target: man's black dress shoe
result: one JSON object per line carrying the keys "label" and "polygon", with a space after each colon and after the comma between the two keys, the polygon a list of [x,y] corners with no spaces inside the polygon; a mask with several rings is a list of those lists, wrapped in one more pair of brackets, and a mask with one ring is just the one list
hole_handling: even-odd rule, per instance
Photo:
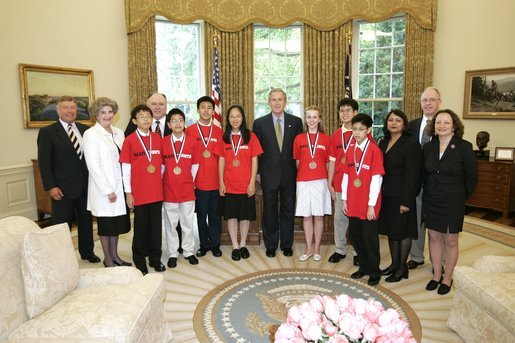
{"label": "man's black dress shoe", "polygon": [[199,262],[197,258],[193,255],[189,255],[191,256],[186,257],[186,261],[187,259],[188,261],[191,265],[195,265],[199,264]]}
{"label": "man's black dress shoe", "polygon": [[231,257],[233,259],[231,260],[238,261],[242,258],[241,257],[240,250],[238,249],[233,249]]}
{"label": "man's black dress shoe", "polygon": [[407,265],[409,269],[415,269],[419,266],[423,265],[425,263],[423,262],[419,262],[412,260],[411,260],[407,262]]}
{"label": "man's black dress shoe", "polygon": [[351,278],[354,279],[358,279],[363,277],[367,275],[367,274],[359,270],[357,271],[352,274],[351,273]]}
{"label": "man's black dress shoe", "polygon": [[353,256],[353,265],[355,266],[359,266],[359,261],[357,257],[358,256]]}
{"label": "man's black dress shoe", "polygon": [[453,283],[452,279],[450,285],[447,285],[441,282],[437,292],[440,295],[444,295],[448,293],[451,289],[451,287]]}
{"label": "man's black dress shoe", "polygon": [[368,281],[369,282],[367,282],[369,286],[374,286],[378,284],[379,284],[379,282],[381,278],[381,276],[371,276]]}
{"label": "man's black dress shoe", "polygon": [[145,275],[148,274],[148,270],[145,266],[145,268],[138,268],[141,272],[144,276]]}
{"label": "man's black dress shoe", "polygon": [[283,254],[283,255],[287,257],[291,257],[293,254],[293,250],[290,248],[284,248],[283,250],[282,248]]}
{"label": "man's black dress shoe", "polygon": [[276,253],[275,249],[266,249],[266,256],[272,258],[276,256]]}
{"label": "man's black dress shoe", "polygon": [[197,258],[198,257],[202,257],[206,255],[206,253],[210,250],[202,247],[200,247],[196,253]]}
{"label": "man's black dress shoe", "polygon": [[213,256],[217,257],[221,257],[222,256],[222,252],[220,248],[219,247],[215,247],[211,249],[211,253],[212,251]]}
{"label": "man's black dress shoe", "polygon": [[99,257],[94,254],[93,254],[89,256],[84,258],[80,258],[83,260],[86,260],[91,263],[98,263],[102,260]]}
{"label": "man's black dress shoe", "polygon": [[332,254],[328,260],[328,262],[333,263],[338,263],[338,262],[346,257],[346,255],[343,255],[339,253],[336,252]]}
{"label": "man's black dress shoe", "polygon": [[121,262],[114,261],[113,259],[114,264],[118,266],[132,266],[132,263],[121,260],[119,261]]}
{"label": "man's black dress shoe", "polygon": [[177,258],[175,257],[171,257],[168,259],[167,266],[170,268],[175,268],[177,265]]}
{"label": "man's black dress shoe", "polygon": [[242,247],[239,249],[240,251],[241,258],[246,259],[250,257],[250,254],[247,248],[246,247]]}
{"label": "man's black dress shoe", "polygon": [[164,265],[159,261],[158,263],[149,262],[149,266],[155,268],[153,269],[157,272],[164,272],[166,269]]}

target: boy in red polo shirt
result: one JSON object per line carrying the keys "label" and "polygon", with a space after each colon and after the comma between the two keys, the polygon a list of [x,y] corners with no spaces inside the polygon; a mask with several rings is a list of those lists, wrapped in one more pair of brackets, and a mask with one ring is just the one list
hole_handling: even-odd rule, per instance
{"label": "boy in red polo shirt", "polygon": [[348,149],[346,156],[347,162],[342,181],[342,195],[343,211],[349,218],[349,233],[359,260],[359,269],[350,276],[357,279],[369,274],[368,284],[372,286],[378,284],[381,278],[379,245],[378,226],[378,220],[381,203],[381,192],[382,176],[384,172],[382,152],[369,136],[373,122],[371,117],[359,112],[352,120],[352,128],[355,144]]}
{"label": "boy in red polo shirt", "polygon": [[320,247],[324,226],[323,216],[331,214],[331,201],[328,187],[327,172],[327,164],[329,160],[329,151],[330,137],[323,132],[322,117],[319,107],[312,106],[305,109],[305,114],[306,132],[297,135],[294,141],[293,148],[293,157],[296,161],[297,169],[297,198],[295,215],[303,217],[303,227],[305,235],[306,245],[306,252],[298,257],[300,261],[307,261],[313,254],[313,259],[317,262],[321,260]]}
{"label": "boy in red polo shirt", "polygon": [[173,133],[163,138],[162,146],[163,160],[165,168],[163,177],[164,193],[165,229],[168,254],[169,258],[167,264],[169,268],[175,268],[177,264],[179,242],[178,231],[174,229],[180,220],[181,224],[183,256],[193,265],[199,264],[194,254],[195,243],[193,236],[193,226],[195,206],[194,180],[198,170],[198,159],[196,151],[196,141],[184,134],[185,122],[185,115],[180,109],[174,108],[168,114],[166,120]]}
{"label": "boy in red polo shirt", "polygon": [[162,223],[161,216],[163,196],[163,189],[161,169],[162,162],[161,149],[161,137],[157,134],[150,131],[152,120],[152,111],[145,105],[138,105],[131,112],[131,120],[137,127],[136,131],[125,138],[120,155],[120,163],[122,163],[124,189],[126,193],[126,199],[128,207],[134,210],[134,233],[132,245],[133,259],[136,267],[144,274],[148,273],[145,256],[149,255],[149,266],[154,268],[158,272],[165,272],[165,266],[161,263]]}
{"label": "boy in red polo shirt", "polygon": [[195,195],[196,199],[195,208],[197,215],[197,220],[200,243],[200,247],[195,255],[199,257],[205,256],[210,249],[214,256],[219,257],[223,255],[220,249],[221,225],[221,218],[218,212],[219,193],[218,174],[218,156],[214,154],[215,147],[222,139],[222,129],[212,123],[212,118],[214,107],[214,100],[208,96],[202,96],[197,101],[197,110],[199,114],[199,119],[197,123],[189,126],[186,130],[186,135],[197,142],[197,146],[196,151],[199,157],[199,169],[195,181]]}

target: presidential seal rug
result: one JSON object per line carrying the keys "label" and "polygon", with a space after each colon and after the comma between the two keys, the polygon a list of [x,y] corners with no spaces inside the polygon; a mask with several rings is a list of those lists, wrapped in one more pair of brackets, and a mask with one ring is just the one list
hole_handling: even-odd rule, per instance
{"label": "presidential seal rug", "polygon": [[360,281],[351,279],[349,275],[332,271],[328,271],[313,269],[278,269],[248,274],[226,282],[211,291],[204,296],[196,308],[193,320],[194,328],[197,338],[202,342],[267,342],[270,338],[270,328],[285,321],[288,310],[291,306],[301,304],[316,295],[336,296],[343,293],[355,298],[372,298],[382,303],[385,308],[393,308],[398,311],[401,317],[407,321],[417,342],[421,340],[421,327],[418,317],[406,302],[390,291],[380,286],[371,287],[366,284],[367,277]]}

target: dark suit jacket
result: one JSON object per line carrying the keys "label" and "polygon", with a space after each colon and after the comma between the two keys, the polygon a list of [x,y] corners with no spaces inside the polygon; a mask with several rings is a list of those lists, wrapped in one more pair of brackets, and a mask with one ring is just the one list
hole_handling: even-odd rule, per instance
{"label": "dark suit jacket", "polygon": [[[136,130],[137,126],[133,123],[131,119],[130,119],[128,124],[124,132],[125,137],[129,136],[131,134]],[[166,136],[172,133],[172,131],[168,126],[166,122],[164,124],[164,134],[162,137]],[[166,117],[162,117],[164,118],[162,119],[166,121]]]}
{"label": "dark suit jacket", "polygon": [[408,131],[413,139],[418,142],[420,143],[419,137],[421,124],[423,117],[420,117],[409,122],[408,125]]}
{"label": "dark suit jacket", "polygon": [[419,143],[410,136],[405,135],[400,137],[396,143],[386,152],[388,141],[384,139],[380,141],[379,146],[384,155],[384,163],[385,175],[383,176],[382,189],[383,197],[398,197],[400,200],[400,204],[409,208],[414,208],[415,200],[419,190],[420,180],[420,174],[422,159],[422,151]]}
{"label": "dark suit jacket", "polygon": [[[65,199],[73,199],[77,198],[87,191],[88,179],[88,172],[84,156],[81,160],[77,154],[73,146],[67,133],[59,120],[57,122],[41,129],[40,129],[37,140],[38,148],[38,163],[44,187],[47,191],[54,187],[58,187],[62,190]],[[82,136],[89,127],[83,124],[77,122],[76,125]]]}
{"label": "dark suit jacket", "polygon": [[258,168],[258,172],[261,176],[261,183],[264,189],[275,189],[285,182],[290,183],[294,185],[296,181],[296,166],[293,157],[293,142],[296,136],[303,131],[301,119],[285,112],[284,115],[284,130],[282,152],[279,148],[276,137],[273,118],[271,113],[255,120],[253,126],[253,130],[259,140],[264,152],[259,158]]}

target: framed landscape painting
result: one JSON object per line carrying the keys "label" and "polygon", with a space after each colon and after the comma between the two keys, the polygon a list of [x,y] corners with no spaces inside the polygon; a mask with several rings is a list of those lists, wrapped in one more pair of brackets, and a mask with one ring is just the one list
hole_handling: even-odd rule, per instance
{"label": "framed landscape painting", "polygon": [[94,99],[93,78],[93,71],[91,70],[24,64],[19,64],[19,69],[24,125],[25,128],[38,128],[46,126],[58,120],[56,108],[58,99],[65,94],[74,97],[77,102],[77,121],[91,126],[93,121],[88,112],[88,104]]}
{"label": "framed landscape painting", "polygon": [[464,108],[463,117],[469,119],[477,118],[480,119],[515,119],[515,67],[508,68],[488,69],[480,70],[466,71],[465,82]]}

